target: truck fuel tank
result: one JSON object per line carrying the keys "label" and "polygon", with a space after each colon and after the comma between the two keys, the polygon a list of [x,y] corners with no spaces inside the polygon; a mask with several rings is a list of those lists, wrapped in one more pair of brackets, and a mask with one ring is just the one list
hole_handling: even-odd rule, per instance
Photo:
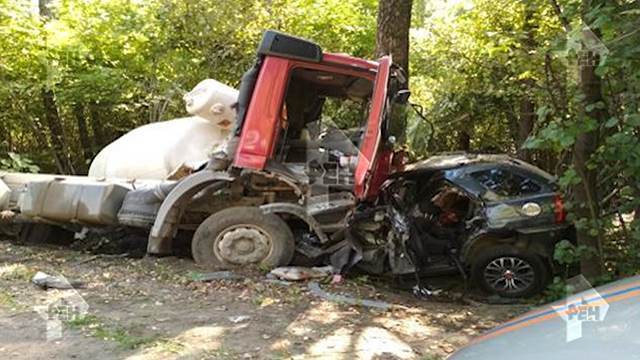
{"label": "truck fuel tank", "polygon": [[125,184],[86,178],[67,178],[61,177],[47,180],[33,181],[26,184],[26,188],[19,200],[18,204],[21,214],[27,217],[45,219],[49,221],[94,224],[117,224],[117,214],[127,193],[132,189]]}

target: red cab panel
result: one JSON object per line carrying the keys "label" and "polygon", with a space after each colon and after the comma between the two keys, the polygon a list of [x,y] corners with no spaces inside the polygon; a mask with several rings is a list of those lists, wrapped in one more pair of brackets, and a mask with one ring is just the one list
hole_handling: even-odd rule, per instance
{"label": "red cab panel", "polygon": [[375,81],[375,87],[371,102],[371,109],[365,134],[361,146],[355,173],[355,178],[354,191],[357,198],[364,199],[374,196],[377,189],[369,186],[371,182],[372,175],[379,171],[385,171],[382,168],[389,167],[391,160],[391,154],[386,155],[380,169],[373,170],[377,161],[376,156],[380,146],[381,136],[381,126],[383,119],[387,95],[391,64],[391,56],[385,56],[380,59],[377,73]]}
{"label": "red cab panel", "polygon": [[291,61],[284,58],[274,57],[266,57],[262,65],[255,87],[243,126],[242,132],[234,159],[234,166],[244,168],[260,170],[264,168],[268,159],[270,158],[276,143],[280,125],[280,114],[288,79]]}

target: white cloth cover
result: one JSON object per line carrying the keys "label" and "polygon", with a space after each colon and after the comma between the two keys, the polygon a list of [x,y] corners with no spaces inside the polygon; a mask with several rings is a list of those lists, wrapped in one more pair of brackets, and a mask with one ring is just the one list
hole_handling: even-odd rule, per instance
{"label": "white cloth cover", "polygon": [[224,148],[235,123],[235,111],[232,106],[237,101],[238,91],[211,78],[201,82],[190,92],[184,96],[187,111],[194,116],[149,124],[137,128],[117,139],[100,151],[91,164],[88,176],[102,178],[145,179],[164,179],[174,170],[182,165],[196,167],[206,162],[210,154]]}

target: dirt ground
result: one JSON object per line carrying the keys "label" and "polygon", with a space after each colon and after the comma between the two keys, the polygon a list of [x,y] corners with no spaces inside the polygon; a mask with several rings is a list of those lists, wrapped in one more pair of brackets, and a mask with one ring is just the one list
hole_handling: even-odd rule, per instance
{"label": "dirt ground", "polygon": [[[17,245],[8,241],[0,241],[0,358],[35,359],[227,359],[442,359],[482,332],[526,310],[527,305],[489,305],[474,301],[420,300],[407,292],[394,289],[365,277],[352,277],[340,285],[320,284],[325,291],[351,295],[358,299],[377,299],[394,305],[387,311],[333,302],[314,297],[309,291],[306,282],[287,284],[268,282],[261,271],[253,269],[240,270],[240,280],[193,281],[193,272],[201,272],[190,259],[173,257],[136,259],[106,255],[94,255],[62,248]],[[31,279],[37,271],[81,281],[87,285],[77,291],[88,306],[88,312],[80,311],[61,317],[61,338],[47,338],[51,316],[35,311],[34,306],[50,306],[52,297],[76,290],[44,290],[32,284]]]}

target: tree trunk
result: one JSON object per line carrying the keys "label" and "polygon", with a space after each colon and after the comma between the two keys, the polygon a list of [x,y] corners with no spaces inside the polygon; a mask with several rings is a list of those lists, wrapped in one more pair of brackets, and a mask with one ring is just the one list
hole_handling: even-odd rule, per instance
{"label": "tree trunk", "polygon": [[50,6],[51,0],[38,0],[38,6],[39,14],[42,20],[45,22],[52,18],[53,15]]}
{"label": "tree trunk", "polygon": [[517,141],[518,146],[517,157],[523,160],[530,162],[531,160],[531,153],[529,150],[522,148],[525,142],[533,130],[535,122],[535,105],[530,96],[525,94],[520,101],[518,128]]}
{"label": "tree trunk", "polygon": [[76,122],[78,129],[79,140],[81,148],[82,160],[82,171],[86,170],[87,161],[93,159],[93,148],[92,144],[91,139],[88,132],[87,122],[84,111],[84,106],[81,104],[75,104],[74,107],[74,114]]}
{"label": "tree trunk", "polygon": [[395,63],[401,66],[408,74],[409,56],[409,31],[411,23],[411,16],[412,0],[380,0],[378,10],[377,21],[376,54],[380,56],[391,54]]}
{"label": "tree trunk", "polygon": [[[596,189],[596,183],[597,169],[591,169],[586,165],[598,147],[598,132],[597,127],[595,130],[587,131],[578,135],[574,146],[573,167],[581,178],[581,182],[573,187],[576,205],[574,212],[578,219],[598,220],[599,216],[598,195]],[[597,103],[604,105],[604,101],[602,93],[602,80],[596,71],[600,58],[598,54],[584,45],[589,43],[585,41],[583,45],[583,50],[579,57],[579,81],[580,89],[584,96],[583,106],[584,110],[583,115],[585,119],[592,119],[601,124],[607,119],[607,112],[604,106],[593,106]],[[596,250],[596,256],[581,261],[581,270],[584,276],[591,278],[599,276],[603,274],[602,254],[601,229],[597,229],[599,234],[594,236],[587,228],[577,229],[577,240],[579,245],[584,245]],[[585,27],[582,34],[585,39],[594,35],[599,38],[601,35],[599,29],[589,29]],[[590,0],[583,0],[583,14],[589,14],[592,5]]]}
{"label": "tree trunk", "polygon": [[470,144],[471,138],[469,134],[465,131],[459,131],[458,134],[458,149],[459,149],[465,152],[470,152],[471,149]]}
{"label": "tree trunk", "polygon": [[54,95],[51,90],[42,88],[41,95],[43,105],[45,125],[50,134],[52,150],[59,171],[64,174],[74,174],[75,172],[65,143],[63,127],[59,115],[55,101]]}
{"label": "tree trunk", "polygon": [[[63,126],[60,118],[53,90],[43,85],[40,92],[43,109],[44,122],[50,135],[50,142],[54,158],[59,171],[64,174],[74,174],[75,172],[65,143]],[[50,6],[51,0],[38,0],[38,5],[39,15],[43,23],[49,22],[53,15],[52,10]]]}
{"label": "tree trunk", "polygon": [[[533,79],[525,79],[522,84],[523,93],[520,101],[519,112],[519,117],[517,135],[517,157],[526,161],[531,161],[531,152],[523,148],[525,142],[533,130],[535,122],[535,105],[533,98],[534,83]],[[533,6],[525,4],[525,10],[523,28],[525,35],[522,41],[522,47],[527,57],[533,57],[529,54],[536,48],[536,43],[534,34],[535,28],[533,21]]]}
{"label": "tree trunk", "polygon": [[90,104],[89,108],[91,120],[91,127],[93,131],[93,153],[97,154],[108,141],[103,124],[102,120],[101,111],[97,104]]}

